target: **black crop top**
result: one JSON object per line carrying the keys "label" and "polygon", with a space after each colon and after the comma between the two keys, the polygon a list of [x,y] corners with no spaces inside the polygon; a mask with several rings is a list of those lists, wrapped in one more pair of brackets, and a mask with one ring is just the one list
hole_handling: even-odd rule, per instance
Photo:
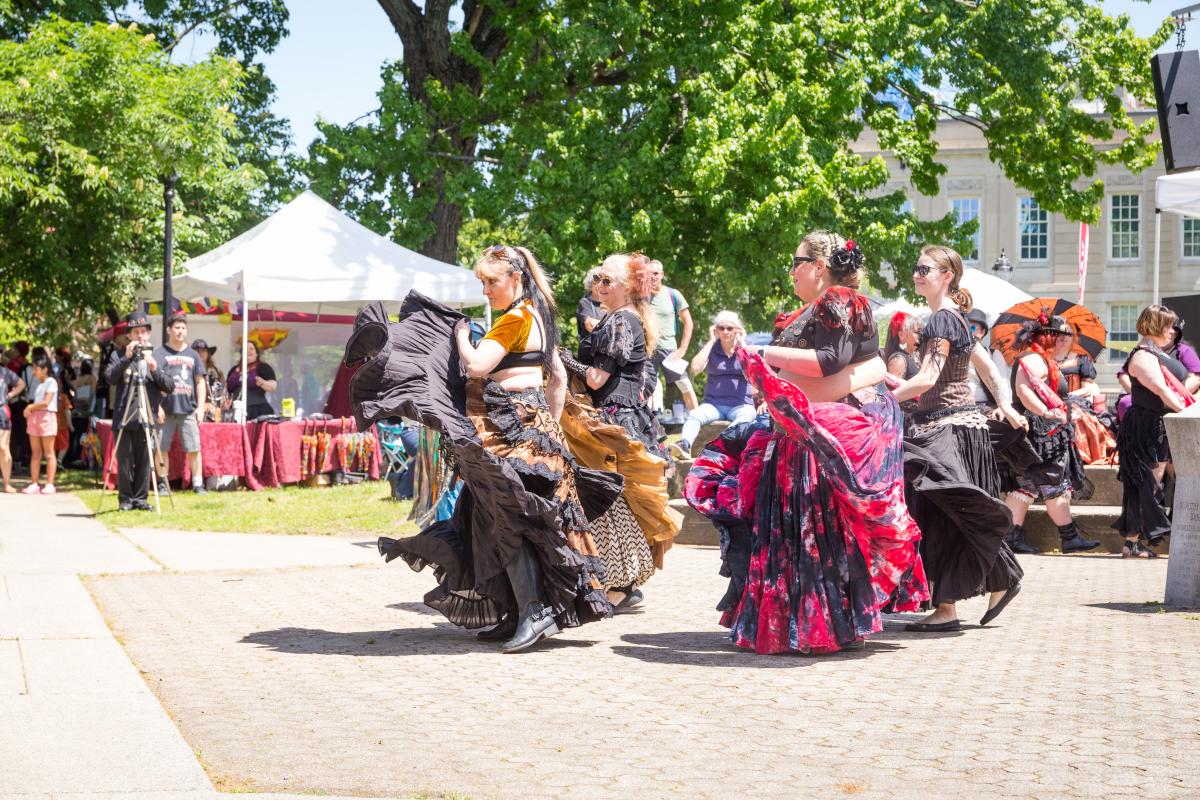
{"label": "black crop top", "polygon": [[644,331],[640,320],[636,314],[625,308],[606,316],[596,328],[581,342],[579,354],[581,363],[610,373],[609,379],[598,389],[589,390],[596,406],[611,405],[638,406],[644,402],[648,359]]}
{"label": "black crop top", "polygon": [[1122,369],[1130,378],[1131,388],[1130,394],[1133,406],[1163,414],[1167,413],[1168,409],[1160,397],[1154,392],[1140,383],[1129,371],[1130,361],[1135,353],[1139,350],[1143,350],[1152,354],[1158,359],[1160,365],[1164,368],[1181,383],[1185,383],[1189,373],[1182,362],[1168,355],[1157,347],[1152,348],[1145,345],[1139,345],[1130,355]]}
{"label": "black crop top", "polygon": [[772,341],[772,345],[814,350],[823,376],[836,374],[849,365],[865,362],[879,354],[878,332],[869,303],[865,298],[846,286],[831,287],[815,302],[809,305],[777,334]]}

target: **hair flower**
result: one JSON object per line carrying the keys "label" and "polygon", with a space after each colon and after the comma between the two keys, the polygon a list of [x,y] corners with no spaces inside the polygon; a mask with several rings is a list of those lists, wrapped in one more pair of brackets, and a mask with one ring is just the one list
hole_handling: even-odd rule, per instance
{"label": "hair flower", "polygon": [[847,240],[845,243],[845,249],[853,251],[856,247],[856,243],[852,240]]}

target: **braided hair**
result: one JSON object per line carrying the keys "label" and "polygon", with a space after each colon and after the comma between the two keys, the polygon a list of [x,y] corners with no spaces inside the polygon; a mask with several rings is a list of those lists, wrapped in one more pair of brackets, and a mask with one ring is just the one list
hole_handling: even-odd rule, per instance
{"label": "braided hair", "polygon": [[858,290],[861,280],[861,272],[865,259],[861,250],[853,240],[847,240],[838,234],[827,230],[815,230],[806,235],[802,241],[810,257],[824,259],[835,284]]}

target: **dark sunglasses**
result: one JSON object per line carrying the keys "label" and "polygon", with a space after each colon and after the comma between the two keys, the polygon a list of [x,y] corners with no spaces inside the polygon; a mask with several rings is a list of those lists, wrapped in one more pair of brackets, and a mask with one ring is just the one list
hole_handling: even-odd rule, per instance
{"label": "dark sunglasses", "polygon": [[595,279],[595,283],[602,286],[608,287],[614,285],[615,282],[611,277],[607,276],[600,276]]}
{"label": "dark sunglasses", "polygon": [[505,245],[497,244],[490,247],[488,251],[491,256],[507,260],[507,249]]}
{"label": "dark sunglasses", "polygon": [[813,263],[817,261],[816,258],[805,256],[794,256],[791,265],[790,270],[793,270],[800,265],[804,263]]}
{"label": "dark sunglasses", "polygon": [[913,267],[913,274],[923,277],[928,276],[931,271],[947,272],[946,268],[936,267],[932,267],[928,265],[918,264]]}
{"label": "dark sunglasses", "polygon": [[718,331],[735,331],[739,329],[734,326],[725,325],[716,326]]}

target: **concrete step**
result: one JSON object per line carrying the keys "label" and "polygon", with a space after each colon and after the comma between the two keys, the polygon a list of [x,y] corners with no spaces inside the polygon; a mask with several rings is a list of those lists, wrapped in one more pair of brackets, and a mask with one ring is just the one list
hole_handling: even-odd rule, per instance
{"label": "concrete step", "polygon": [[1103,465],[1089,465],[1084,468],[1088,478],[1093,482],[1095,489],[1093,497],[1085,503],[1076,503],[1080,506],[1118,506],[1122,503],[1123,488],[1117,476],[1118,467]]}
{"label": "concrete step", "polygon": [[687,460],[675,459],[675,466],[676,470],[670,481],[669,491],[672,498],[684,498],[684,488],[688,472],[694,462],[693,460]]}
{"label": "concrete step", "polygon": [[[1081,506],[1073,509],[1074,517],[1088,538],[1101,540],[1101,546],[1092,553],[1120,553],[1123,539],[1110,525],[1120,516],[1120,506]],[[676,541],[681,544],[710,545],[719,545],[719,534],[713,525],[704,517],[689,506],[685,500],[675,499],[670,501],[670,505],[683,514],[684,522]],[[1026,541],[1047,553],[1059,551],[1060,538],[1056,527],[1047,515],[1043,506],[1034,505],[1025,520]],[[1162,555],[1166,555],[1169,549],[1165,541],[1157,550]]]}

